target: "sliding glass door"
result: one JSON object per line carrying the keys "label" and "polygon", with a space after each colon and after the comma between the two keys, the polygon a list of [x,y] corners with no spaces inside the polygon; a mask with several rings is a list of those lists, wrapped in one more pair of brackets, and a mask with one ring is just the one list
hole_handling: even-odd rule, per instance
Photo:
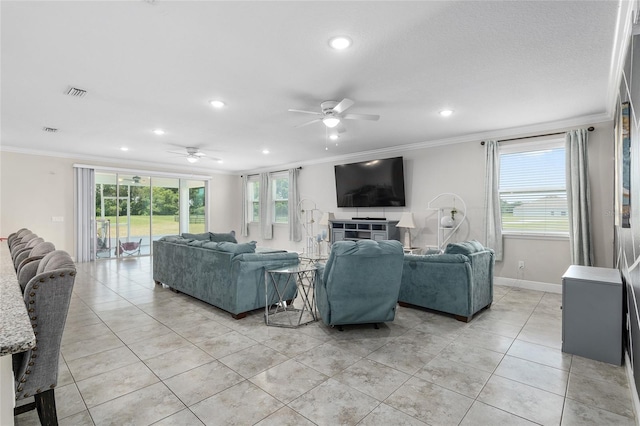
{"label": "sliding glass door", "polygon": [[184,181],[187,188],[188,206],[188,232],[193,233],[202,233],[207,230],[206,223],[206,188],[205,181],[199,180],[187,180]]}
{"label": "sliding glass door", "polygon": [[150,240],[149,236],[151,232],[150,211],[151,204],[150,181],[150,176],[118,174],[118,214],[116,218],[116,226],[117,244],[115,254],[120,257],[146,255],[150,254]]}
{"label": "sliding glass door", "polygon": [[180,180],[176,178],[162,178],[153,178],[152,191],[153,204],[152,215],[152,228],[153,230],[152,237],[154,241],[166,235],[175,235],[180,233],[180,213],[179,209],[180,203],[179,188]]}
{"label": "sliding glass door", "polygon": [[206,206],[207,181],[201,180],[192,180],[168,177],[141,176],[142,175],[96,171],[96,258],[131,257],[152,254],[152,242],[166,235],[175,235],[183,232],[200,233],[207,231]]}

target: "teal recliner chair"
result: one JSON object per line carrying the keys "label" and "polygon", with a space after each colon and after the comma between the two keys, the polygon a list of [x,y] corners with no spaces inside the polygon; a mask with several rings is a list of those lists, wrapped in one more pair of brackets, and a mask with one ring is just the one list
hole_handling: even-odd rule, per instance
{"label": "teal recliner chair", "polygon": [[340,241],[333,244],[329,258],[324,268],[319,271],[318,281],[315,286],[316,304],[323,322],[328,325],[339,326],[350,324],[359,324],[389,322],[394,320],[402,274],[404,255],[402,245],[399,241],[392,240],[386,241],[362,240],[358,241]]}
{"label": "teal recliner chair", "polygon": [[401,306],[417,306],[452,314],[460,321],[469,322],[474,314],[491,305],[493,298],[494,252],[476,241],[468,241],[460,243],[451,243],[447,245],[444,254],[418,255],[405,255],[401,287],[399,295],[399,302]]}

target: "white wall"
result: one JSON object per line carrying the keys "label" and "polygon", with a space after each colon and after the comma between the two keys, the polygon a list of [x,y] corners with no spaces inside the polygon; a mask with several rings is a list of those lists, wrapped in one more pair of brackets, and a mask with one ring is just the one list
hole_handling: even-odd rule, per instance
{"label": "white wall", "polygon": [[[53,242],[57,248],[68,251],[72,255],[74,247],[73,176],[73,160],[69,159],[27,155],[2,152],[0,156],[0,236],[5,237],[16,230],[25,226],[47,241]],[[64,222],[53,222],[51,217],[62,217]]]}
{"label": "white wall", "polygon": [[[321,211],[332,211],[339,220],[357,216],[382,217],[392,220],[399,220],[403,211],[413,211],[417,229],[412,230],[412,245],[417,246],[437,245],[437,213],[427,210],[428,202],[441,193],[452,192],[463,198],[467,205],[467,220],[456,234],[456,240],[476,239],[483,242],[484,204],[484,147],[477,141],[357,158],[338,162],[338,164],[401,155],[405,158],[405,188],[407,199],[407,208],[367,209],[337,208],[335,192],[334,163],[305,165],[301,171],[299,180],[302,199],[307,198],[313,200]],[[596,266],[609,267],[613,266],[613,128],[611,122],[595,124],[596,130],[589,133],[589,158],[591,189],[592,221]],[[570,258],[568,238],[554,239],[529,238],[510,236],[504,238],[504,260],[496,264],[496,276],[561,285],[561,277],[570,264]],[[251,225],[248,240],[256,240],[260,245],[302,251],[305,242],[293,243],[288,240],[288,226],[275,226],[273,240],[261,241],[258,225]],[[517,265],[520,260],[525,261],[525,270],[518,270]]]}

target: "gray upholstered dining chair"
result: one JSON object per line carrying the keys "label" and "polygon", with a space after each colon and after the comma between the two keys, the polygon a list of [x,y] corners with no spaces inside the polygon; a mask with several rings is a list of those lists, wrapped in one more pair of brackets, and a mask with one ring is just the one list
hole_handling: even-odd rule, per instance
{"label": "gray upholstered dining chair", "polygon": [[38,237],[37,236],[37,235],[33,233],[27,233],[18,239],[14,240],[14,242],[10,247],[10,252],[12,256],[18,251],[25,247],[27,243],[31,240]]}
{"label": "gray upholstered dining chair", "polygon": [[37,273],[26,285],[24,299],[36,339],[36,344],[31,350],[13,355],[13,367],[15,382],[15,393],[16,401],[33,396],[35,401],[18,407],[14,411],[14,416],[36,408],[41,425],[58,425],[54,391],[57,384],[60,344],[69,307],[76,274],[75,266],[72,259],[65,251],[57,250],[48,254],[40,261]]}
{"label": "gray upholstered dining chair", "polygon": [[8,245],[11,246],[11,244],[15,238],[16,238],[22,233],[30,231],[27,229],[29,228],[20,228],[20,229],[8,235],[7,240]]}
{"label": "gray upholstered dining chair", "polygon": [[42,242],[34,247],[31,251],[29,257],[21,261],[16,270],[18,281],[23,291],[23,293],[28,282],[37,274],[40,260],[44,258],[49,253],[55,250],[54,244],[50,242]]}
{"label": "gray upholstered dining chair", "polygon": [[25,247],[20,250],[16,250],[12,255],[13,259],[14,267],[16,269],[20,262],[28,257],[32,249],[37,245],[45,241],[40,237],[36,238],[32,239],[27,243]]}

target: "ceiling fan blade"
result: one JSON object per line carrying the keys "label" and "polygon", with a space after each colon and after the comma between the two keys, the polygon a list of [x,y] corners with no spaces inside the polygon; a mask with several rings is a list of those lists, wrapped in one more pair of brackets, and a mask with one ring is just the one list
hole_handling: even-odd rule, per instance
{"label": "ceiling fan blade", "polygon": [[380,117],[379,115],[367,114],[346,114],[341,117],[345,119],[365,120],[378,121]]}
{"label": "ceiling fan blade", "polygon": [[338,133],[342,133],[346,132],[346,128],[342,122],[341,122],[334,128],[336,129]]}
{"label": "ceiling fan blade", "polygon": [[186,156],[187,154],[183,153],[185,152],[171,151],[165,151],[168,153],[174,154],[182,156]]}
{"label": "ceiling fan blade", "polygon": [[345,98],[337,104],[333,109],[334,113],[340,114],[349,108],[356,103],[352,100],[347,98]]}
{"label": "ceiling fan blade", "polygon": [[288,112],[292,112],[309,114],[318,115],[322,115],[322,113],[309,111],[304,110],[292,109],[288,109]]}
{"label": "ceiling fan blade", "polygon": [[320,119],[316,119],[309,121],[299,125],[293,127],[298,128],[303,127],[314,123],[319,122],[322,120]]}
{"label": "ceiling fan blade", "polygon": [[203,157],[207,156],[207,154],[203,152],[199,151],[192,154],[199,157]]}

